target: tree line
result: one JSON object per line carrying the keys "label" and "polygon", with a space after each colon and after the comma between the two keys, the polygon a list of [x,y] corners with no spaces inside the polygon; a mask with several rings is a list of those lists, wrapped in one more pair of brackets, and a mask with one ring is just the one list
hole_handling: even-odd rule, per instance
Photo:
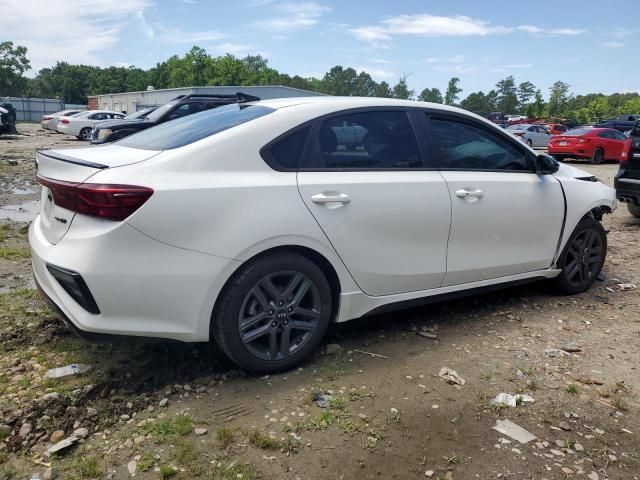
{"label": "tree line", "polygon": [[22,96],[60,98],[66,103],[86,103],[88,96],[93,95],[145,90],[151,84],[157,89],[193,86],[256,85],[281,85],[333,95],[386,97],[440,103],[458,106],[483,116],[496,112],[525,115],[529,117],[552,117],[568,119],[581,123],[587,123],[603,118],[626,114],[640,114],[640,96],[636,93],[572,95],[569,84],[557,80],[550,89],[547,101],[540,89],[528,80],[517,84],[513,76],[508,76],[496,83],[495,88],[486,93],[482,91],[472,92],[462,99],[461,81],[457,76],[450,79],[443,94],[437,87],[426,88],[418,93],[408,87],[406,75],[401,77],[393,86],[384,81],[376,82],[366,71],[358,72],[353,68],[336,65],[320,78],[293,76],[278,71],[268,65],[268,60],[259,55],[249,55],[241,59],[229,54],[215,57],[196,45],[182,57],[175,55],[149,69],[133,67],[100,67],[59,62],[53,67],[41,69],[33,79],[23,76],[30,67],[27,48],[7,42],[0,42],[0,96]]}

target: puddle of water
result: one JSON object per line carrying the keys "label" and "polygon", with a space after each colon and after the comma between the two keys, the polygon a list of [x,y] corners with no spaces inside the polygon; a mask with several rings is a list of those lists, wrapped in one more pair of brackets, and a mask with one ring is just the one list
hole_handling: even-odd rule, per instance
{"label": "puddle of water", "polygon": [[38,200],[32,201],[17,205],[8,205],[0,207],[0,219],[6,219],[18,222],[29,222],[35,219],[35,217],[40,213],[40,201]]}

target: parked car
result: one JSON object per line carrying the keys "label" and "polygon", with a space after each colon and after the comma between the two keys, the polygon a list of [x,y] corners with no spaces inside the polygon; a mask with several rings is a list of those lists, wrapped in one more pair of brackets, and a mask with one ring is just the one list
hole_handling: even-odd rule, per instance
{"label": "parked car", "polygon": [[143,118],[135,119],[127,119],[119,121],[105,122],[93,131],[90,143],[97,144],[110,143],[135,133],[168,121],[228,104],[259,100],[258,98],[240,93],[234,95],[198,94],[182,95],[161,106]]}
{"label": "parked car", "polygon": [[619,161],[627,137],[617,130],[606,128],[577,128],[569,131],[562,135],[552,137],[548,147],[548,153],[559,161],[563,161],[565,158],[588,159],[590,163],[597,164],[601,163],[606,160],[612,160]]}
{"label": "parked car", "polygon": [[629,212],[635,217],[640,218],[640,125],[632,130],[629,137],[625,142],[620,158],[620,165],[619,170],[614,180],[617,198],[622,202],[626,203]]}
{"label": "parked car", "polygon": [[16,113],[14,108],[11,103],[0,103],[0,134],[13,134],[17,133],[15,125],[16,123]]}
{"label": "parked car", "polygon": [[553,123],[551,124],[543,124],[539,126],[541,126],[551,135],[561,135],[563,134],[569,130],[567,126],[563,124],[557,123]]}
{"label": "parked car", "polygon": [[622,115],[616,119],[608,120],[601,121],[596,124],[596,127],[601,128],[612,128],[624,133],[634,128],[639,118],[640,120],[640,115]]}
{"label": "parked car", "polygon": [[86,112],[86,110],[79,110],[65,110],[58,112],[50,114],[43,115],[41,122],[41,126],[45,129],[53,130],[56,131],[58,122],[61,117],[67,117]]}
{"label": "parked car", "polygon": [[107,120],[122,119],[126,116],[119,112],[104,110],[91,110],[68,117],[61,117],[58,122],[57,131],[68,135],[72,135],[82,140],[90,140],[92,130],[98,123]]}
{"label": "parked car", "polygon": [[509,125],[506,130],[517,137],[525,143],[532,147],[544,148],[549,144],[550,135],[545,128],[539,125],[523,124]]}
{"label": "parked car", "polygon": [[[616,206],[615,192],[592,175],[536,152],[487,120],[459,108],[392,99],[347,97],[286,98],[229,105],[168,122],[104,147],[37,151],[38,180],[42,185],[42,211],[28,229],[36,282],[57,311],[79,332],[168,338],[185,341],[216,341],[224,352],[242,367],[256,371],[277,371],[295,366],[318,347],[330,322],[340,322],[374,313],[528,281],[550,279],[559,292],[571,294],[586,291],[596,279],[606,258],[607,239],[599,220]],[[331,127],[344,121],[366,131],[362,147],[352,152]]]}

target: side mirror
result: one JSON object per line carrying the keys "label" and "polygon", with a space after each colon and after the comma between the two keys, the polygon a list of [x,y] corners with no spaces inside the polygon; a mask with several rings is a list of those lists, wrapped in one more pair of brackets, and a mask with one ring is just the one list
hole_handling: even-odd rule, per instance
{"label": "side mirror", "polygon": [[536,168],[536,173],[540,175],[546,175],[556,173],[559,169],[559,163],[552,157],[548,155],[542,154],[537,156],[535,164]]}

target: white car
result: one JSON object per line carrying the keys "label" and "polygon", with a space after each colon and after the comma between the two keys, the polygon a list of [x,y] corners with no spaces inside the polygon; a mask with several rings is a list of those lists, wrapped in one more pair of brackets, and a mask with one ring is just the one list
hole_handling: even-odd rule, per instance
{"label": "white car", "polygon": [[76,110],[65,110],[50,114],[43,115],[41,122],[41,126],[45,129],[57,131],[56,130],[58,122],[61,117],[67,117],[79,114],[86,111],[74,109]]}
{"label": "white car", "polygon": [[525,143],[534,148],[547,148],[551,136],[545,128],[539,125],[523,124],[515,124],[507,127],[507,131],[517,137]]}
{"label": "white car", "polygon": [[102,121],[114,119],[122,119],[126,115],[118,112],[103,110],[90,110],[73,116],[60,118],[56,128],[58,132],[75,136],[80,139],[85,140],[90,140],[93,127],[98,123]]}
{"label": "white car", "polygon": [[[197,342],[215,339],[226,354],[244,368],[256,371],[277,371],[297,365],[319,345],[328,325],[395,308],[530,281],[551,278],[560,292],[579,293],[591,287],[605,262],[607,241],[599,219],[616,207],[615,191],[582,171],[537,153],[485,119],[460,109],[429,103],[375,98],[309,97],[278,99],[225,106],[168,122],[102,147],[37,151],[37,176],[43,187],[41,212],[29,229],[35,279],[46,297],[75,330],[87,333],[155,337]],[[334,132],[344,122],[367,131],[356,149]]]}

